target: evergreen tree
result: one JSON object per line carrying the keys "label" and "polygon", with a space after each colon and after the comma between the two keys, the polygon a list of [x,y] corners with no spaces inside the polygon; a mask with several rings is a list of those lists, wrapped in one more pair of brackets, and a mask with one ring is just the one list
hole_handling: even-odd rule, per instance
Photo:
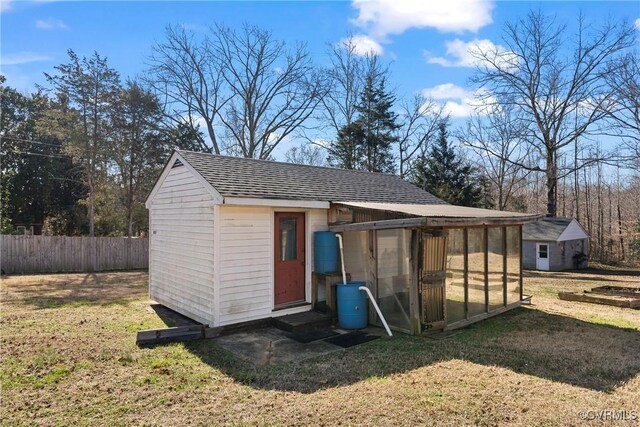
{"label": "evergreen tree", "polygon": [[442,122],[439,127],[439,134],[436,143],[427,154],[421,155],[416,161],[415,170],[412,176],[412,182],[421,188],[449,203],[457,205],[475,207],[486,207],[485,186],[486,181],[472,165],[459,157],[454,148],[448,140],[447,122]]}
{"label": "evergreen tree", "polygon": [[76,165],[64,153],[61,138],[50,134],[46,119],[50,111],[59,109],[59,102],[48,98],[39,92],[29,95],[25,95],[6,85],[4,76],[0,76],[0,103],[1,107],[0,120],[0,224],[3,233],[10,233],[15,225],[34,226],[35,233],[40,233],[42,226],[50,222],[52,218],[60,218],[58,230],[62,233],[79,233],[81,225],[70,221],[62,221],[63,218],[69,218],[76,211],[72,208],[85,193],[85,188],[78,183],[75,171]]}
{"label": "evergreen tree", "polygon": [[59,98],[65,98],[68,102],[68,107],[78,112],[77,122],[74,127],[74,131],[68,134],[65,143],[66,150],[82,166],[83,174],[82,178],[88,189],[88,199],[89,235],[94,237],[95,196],[100,177],[107,174],[105,165],[108,152],[109,137],[111,132],[110,125],[110,118],[121,86],[118,72],[108,66],[107,59],[96,52],[90,57],[79,58],[73,51],[68,50],[69,62],[55,67],[56,75],[44,74]]}
{"label": "evergreen tree", "polygon": [[396,97],[386,91],[386,81],[384,73],[380,73],[375,64],[367,75],[360,102],[357,107],[357,117],[354,122],[343,127],[338,133],[338,141],[330,147],[329,163],[335,166],[350,169],[356,169],[374,172],[395,173],[394,159],[391,151],[393,143],[398,141],[394,131],[398,129],[397,116],[392,110]]}
{"label": "evergreen tree", "polygon": [[132,237],[138,230],[133,229],[147,224],[145,219],[142,224],[134,218],[136,209],[142,206],[158,174],[162,168],[169,151],[167,141],[163,138],[158,125],[162,118],[162,110],[158,98],[152,93],[140,86],[138,82],[129,80],[119,94],[113,113],[112,123],[115,137],[110,147],[109,155],[113,168],[117,173],[115,177],[120,191],[121,202],[126,211],[126,222],[127,236]]}
{"label": "evergreen tree", "polygon": [[367,77],[361,103],[358,107],[359,116],[356,123],[361,129],[364,138],[361,142],[362,150],[361,169],[373,172],[395,173],[394,159],[391,153],[392,144],[398,141],[394,132],[398,129],[397,116],[391,109],[395,100],[393,96],[386,92],[384,75],[377,85],[374,80],[374,75],[370,73]]}
{"label": "evergreen tree", "polygon": [[364,133],[362,127],[356,122],[343,127],[338,133],[338,139],[336,143],[332,144],[328,160],[329,164],[333,166],[345,169],[359,169],[360,161],[362,154],[362,148],[361,144],[364,138]]}

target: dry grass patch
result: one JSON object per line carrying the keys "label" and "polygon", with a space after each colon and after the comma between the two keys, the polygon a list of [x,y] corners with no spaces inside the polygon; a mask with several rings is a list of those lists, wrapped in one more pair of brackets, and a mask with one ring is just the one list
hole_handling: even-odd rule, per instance
{"label": "dry grass patch", "polygon": [[529,274],[525,279],[526,293],[534,293],[534,304],[477,324],[441,340],[398,335],[302,362],[257,368],[229,355],[211,340],[141,349],[134,346],[135,331],[165,325],[148,303],[145,273],[104,273],[92,275],[15,276],[2,279],[1,357],[2,404],[0,414],[3,425],[337,425],[594,425],[577,417],[578,410],[640,410],[640,311],[560,301],[555,296],[556,291],[638,280],[638,273],[603,270],[575,274]]}

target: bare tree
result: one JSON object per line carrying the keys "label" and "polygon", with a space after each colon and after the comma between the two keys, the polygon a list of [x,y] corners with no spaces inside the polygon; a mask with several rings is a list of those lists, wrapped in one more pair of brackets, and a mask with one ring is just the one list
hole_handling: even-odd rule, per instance
{"label": "bare tree", "polygon": [[[343,167],[354,167],[358,156],[355,145],[345,151],[336,148],[340,135],[356,121],[367,77],[367,75],[377,82],[379,77],[385,77],[388,71],[386,67],[383,67],[377,55],[370,53],[364,55],[359,51],[355,38],[351,35],[335,44],[330,44],[327,53],[330,64],[324,71],[328,89],[323,97],[315,118],[318,125],[311,137],[305,135],[305,139],[329,151],[329,160],[344,158]],[[318,132],[325,136],[321,141],[316,138]],[[350,159],[344,159],[345,155]]]}
{"label": "bare tree", "polygon": [[[536,165],[520,165],[528,169],[545,173],[547,192],[547,214],[554,217],[557,213],[557,186],[562,174],[559,170],[558,155],[565,148],[590,131],[606,114],[607,90],[602,74],[609,62],[626,49],[634,45],[635,29],[627,23],[608,23],[597,29],[589,27],[582,16],[578,17],[576,37],[566,38],[566,27],[555,23],[554,19],[539,12],[531,12],[526,16],[506,25],[503,38],[506,49],[478,50],[473,52],[481,64],[473,80],[486,90],[485,103],[496,99],[498,103],[510,105],[519,110],[530,124],[533,131],[527,138],[527,142],[541,154],[541,161]],[[583,167],[583,163],[571,165],[574,170]]]}
{"label": "bare tree", "polygon": [[350,36],[336,44],[330,45],[328,53],[330,65],[325,71],[328,87],[328,91],[321,101],[321,109],[319,109],[318,120],[321,124],[321,129],[326,133],[337,135],[340,130],[354,122],[357,114],[357,108],[364,85],[366,70],[365,58],[357,52],[357,47],[354,38]]}
{"label": "bare tree", "polygon": [[412,163],[417,156],[424,153],[429,142],[433,140],[437,135],[439,130],[440,124],[448,118],[444,113],[444,107],[435,102],[431,99],[419,94],[409,100],[401,103],[399,116],[400,126],[397,132],[399,157],[399,173],[402,178],[410,176],[413,171]]}
{"label": "bare tree", "polygon": [[326,154],[323,148],[313,144],[309,143],[294,146],[285,152],[285,160],[290,163],[303,164],[317,166],[323,166],[326,162]]}
{"label": "bare tree", "polygon": [[468,120],[465,127],[459,131],[456,135],[462,144],[472,149],[479,157],[479,166],[483,168],[496,193],[496,205],[499,210],[505,210],[509,204],[513,196],[526,184],[526,180],[531,168],[528,164],[533,155],[530,147],[522,143],[527,134],[526,124],[513,113],[512,107],[493,107],[487,116],[477,114]]}
{"label": "bare tree", "polygon": [[180,27],[168,28],[164,41],[156,46],[149,62],[149,83],[165,102],[167,115],[177,122],[189,124],[193,129],[203,122],[212,147],[202,146],[203,150],[219,154],[223,152],[247,157],[266,159],[280,143],[301,127],[318,105],[326,89],[322,79],[314,67],[306,47],[302,43],[291,48],[273,37],[272,33],[254,26],[244,26],[239,32],[222,25],[216,25],[206,37],[199,38]]}
{"label": "bare tree", "polygon": [[206,143],[204,139],[200,140],[201,150],[221,154],[221,145],[215,130],[215,124],[222,108],[231,95],[223,91],[222,65],[214,50],[210,39],[197,40],[193,34],[180,27],[166,27],[164,41],[155,45],[152,56],[148,59],[149,68],[145,82],[153,89],[164,104],[165,117],[179,125],[187,124],[194,129],[198,129],[200,123],[203,123],[212,146]]}
{"label": "bare tree", "polygon": [[609,130],[611,135],[622,137],[624,141],[624,146],[629,152],[632,167],[640,168],[640,57],[634,52],[625,56],[618,62],[613,63],[606,71],[605,77],[610,89],[610,102],[606,111],[608,116],[611,120],[612,125]]}
{"label": "bare tree", "polygon": [[305,45],[299,44],[292,49],[287,48],[284,42],[273,39],[272,33],[254,26],[245,26],[240,33],[222,25],[215,28],[215,48],[218,56],[222,62],[222,75],[232,95],[225,112],[220,117],[226,128],[229,137],[225,149],[245,157],[265,159],[269,157],[278,144],[287,138],[309,118],[323,97],[326,86],[314,66]]}

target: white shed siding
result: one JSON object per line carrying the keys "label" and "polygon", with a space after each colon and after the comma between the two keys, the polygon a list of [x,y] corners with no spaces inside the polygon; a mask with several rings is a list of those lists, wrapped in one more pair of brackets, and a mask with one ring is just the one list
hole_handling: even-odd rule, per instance
{"label": "white shed siding", "polygon": [[573,240],[587,239],[588,235],[579,223],[574,219],[569,224],[559,237],[558,242]]}
{"label": "white shed siding", "polygon": [[[273,312],[274,264],[274,212],[279,211],[296,211],[296,209],[264,207],[260,206],[242,206],[222,205],[219,209],[219,241],[220,253],[218,259],[219,267],[217,284],[219,293],[218,308],[218,326],[270,317],[281,313]],[[313,255],[312,236],[313,231],[328,230],[326,209],[307,209],[306,219],[307,239],[306,264],[307,300],[310,301],[310,286]]]}
{"label": "white shed siding", "polygon": [[214,267],[214,198],[198,179],[186,166],[171,169],[151,200],[150,207],[150,267],[149,271],[150,291],[150,298],[193,319],[206,324],[213,325],[214,289],[213,277]]}

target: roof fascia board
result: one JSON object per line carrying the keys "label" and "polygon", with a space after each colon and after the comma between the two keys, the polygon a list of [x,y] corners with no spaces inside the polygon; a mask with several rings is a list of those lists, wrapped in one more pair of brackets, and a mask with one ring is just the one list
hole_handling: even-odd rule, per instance
{"label": "roof fascia board", "polygon": [[275,199],[259,198],[231,197],[226,197],[224,200],[225,205],[257,206],[281,207],[298,208],[308,208],[329,209],[330,203],[322,201],[304,200]]}
{"label": "roof fascia board", "polygon": [[458,227],[463,228],[467,227],[490,226],[504,226],[519,225],[524,223],[533,222],[539,219],[539,215],[533,215],[526,217],[475,218],[435,217],[420,217],[357,223],[329,225],[329,230],[333,232],[358,231],[377,229],[387,229],[425,227]]}

